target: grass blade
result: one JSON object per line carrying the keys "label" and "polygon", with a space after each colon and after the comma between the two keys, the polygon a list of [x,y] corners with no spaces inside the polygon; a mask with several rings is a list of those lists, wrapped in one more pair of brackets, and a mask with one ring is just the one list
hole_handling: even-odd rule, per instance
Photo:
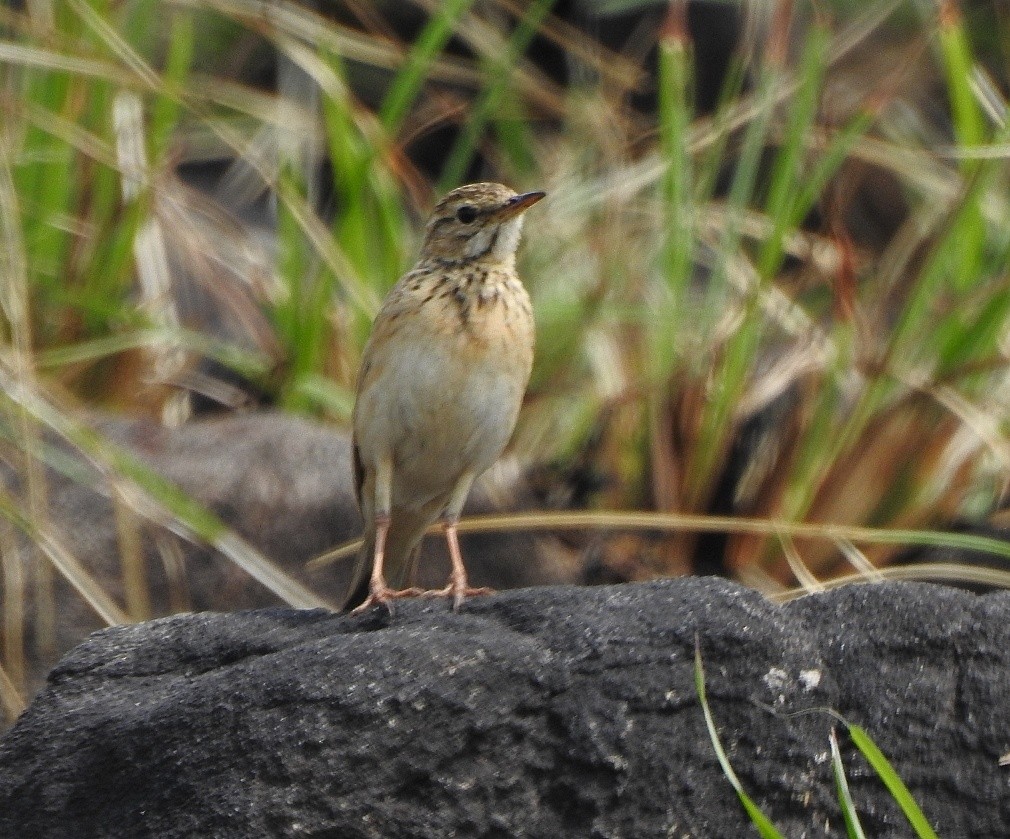
{"label": "grass blade", "polygon": [[1,663],[0,666],[0,701],[3,705],[5,712],[6,719],[12,722],[25,710],[26,705],[14,683],[8,675]]}
{"label": "grass blade", "polygon": [[682,326],[690,311],[689,296],[694,250],[693,161],[688,150],[688,138],[693,112],[691,93],[693,77],[693,56],[686,30],[686,4],[671,5],[659,44],[659,91],[658,114],[660,135],[660,151],[666,162],[666,170],[660,185],[665,221],[660,248],[660,267],[665,286],[656,316],[648,321],[653,327],[650,377],[656,382],[662,382],[670,375],[679,356],[677,337],[683,334]]}
{"label": "grass blade", "polygon": [[469,9],[475,0],[447,0],[437,6],[437,10],[415,41],[405,64],[395,77],[381,108],[380,118],[390,135],[394,135],[399,129],[426,80],[429,67],[453,34],[456,23]]}
{"label": "grass blade", "polygon": [[851,739],[883,782],[896,802],[901,808],[904,814],[921,839],[939,839],[906,786],[890,763],[863,728],[855,724],[844,721]]}
{"label": "grass blade", "polygon": [[[196,537],[218,551],[263,585],[282,601],[296,608],[332,608],[326,601],[286,574],[253,547],[227,527],[217,515],[150,468],[131,452],[103,438],[94,430],[75,420],[67,410],[61,410],[28,387],[17,387],[9,371],[0,366],[0,393],[29,412],[33,419],[68,441],[90,460],[95,467],[127,498],[141,498],[147,515],[176,530]],[[60,558],[57,541],[40,532],[39,538],[47,537],[40,547]],[[22,521],[9,506],[7,512],[18,526],[38,527],[31,521]],[[114,614],[98,596],[107,614]],[[71,559],[62,565],[72,569]],[[90,586],[81,585],[93,596]],[[116,606],[117,617],[123,614]]]}
{"label": "grass blade", "polygon": [[512,70],[529,45],[556,0],[535,0],[529,3],[521,20],[512,33],[505,48],[489,62],[485,60],[487,78],[477,102],[471,107],[469,118],[463,126],[450,151],[443,166],[439,184],[440,191],[445,191],[459,184],[471,162],[486,124],[501,105],[512,82]]}
{"label": "grass blade", "polygon": [[129,617],[104,590],[101,585],[67,549],[57,535],[48,528],[40,525],[32,513],[24,510],[10,494],[0,490],[0,515],[29,536],[33,544],[60,574],[108,626],[129,622]]}
{"label": "grass blade", "polygon": [[695,650],[695,686],[703,711],[708,732],[715,752],[724,774],[732,785],[749,817],[763,839],[785,839],[782,835],[747,794],[734,771],[722,746],[707,699],[705,689],[705,679],[699,643],[696,639]]}
{"label": "grass blade", "polygon": [[848,785],[836,734],[833,728],[829,736],[830,742],[833,774],[835,779],[837,793],[846,827],[847,832],[850,839],[865,839],[865,835],[862,829]]}

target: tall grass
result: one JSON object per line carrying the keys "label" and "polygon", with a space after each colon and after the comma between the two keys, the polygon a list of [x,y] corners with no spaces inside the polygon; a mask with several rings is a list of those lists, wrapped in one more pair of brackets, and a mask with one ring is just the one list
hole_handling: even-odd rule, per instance
{"label": "tall grass", "polygon": [[[53,579],[62,576],[108,623],[147,616],[141,571],[126,561],[124,602],[109,595],[49,512],[45,469],[56,468],[49,438],[63,439],[89,469],[68,469],[80,480],[99,480],[119,501],[127,535],[131,516],[179,531],[223,554],[290,604],[320,603],[214,515],[87,426],[81,407],[127,410],[179,423],[188,415],[183,383],[201,358],[232,368],[287,409],[347,423],[362,345],[381,297],[414,257],[420,220],[436,195],[470,173],[548,191],[520,255],[538,319],[537,362],[513,448],[529,461],[591,464],[610,479],[598,506],[657,514],[619,526],[649,533],[607,554],[641,577],[690,571],[712,544],[698,542],[703,516],[725,533],[724,570],[769,590],[885,561],[898,543],[956,542],[929,532],[956,516],[981,517],[1000,503],[1007,473],[1008,206],[1006,101],[976,50],[988,21],[964,19],[950,1],[935,10],[900,3],[775,5],[731,58],[715,110],[701,111],[693,96],[698,57],[683,2],[674,2],[632,41],[607,49],[552,17],[549,2],[416,2],[426,21],[411,43],[400,42],[372,19],[340,24],[296,3],[241,0],[40,1],[0,12],[0,378],[4,461],[16,479],[0,493],[3,636],[0,695],[12,713],[26,684],[26,638],[53,638]],[[188,187],[177,174],[179,164],[225,160],[222,195],[236,213],[268,195],[268,243]],[[875,181],[892,183],[893,232],[875,238],[856,228],[854,195]],[[446,126],[457,130],[433,170],[423,174],[410,153],[415,140]],[[525,55],[535,36],[562,50],[572,77],[562,84]],[[244,82],[242,55],[276,67],[276,92]],[[205,305],[250,328],[217,330],[184,314]],[[909,93],[923,77],[943,94],[931,110]],[[878,76],[859,69],[878,50],[901,57]],[[627,103],[641,92],[655,93],[655,112],[634,110]],[[656,46],[655,74],[637,57]],[[181,262],[198,290],[178,281]],[[765,524],[734,528],[742,516]]]}

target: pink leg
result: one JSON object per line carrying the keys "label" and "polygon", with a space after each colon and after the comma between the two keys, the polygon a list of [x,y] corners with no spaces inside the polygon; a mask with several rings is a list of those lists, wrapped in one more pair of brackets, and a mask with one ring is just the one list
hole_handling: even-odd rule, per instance
{"label": "pink leg", "polygon": [[426,593],[432,596],[453,596],[453,609],[458,610],[466,597],[490,594],[493,590],[485,587],[473,588],[469,587],[467,574],[463,561],[457,533],[458,520],[451,519],[444,521],[445,533],[449,549],[452,566],[448,585],[443,589]]}
{"label": "pink leg", "polygon": [[375,517],[375,547],[373,557],[373,563],[369,587],[369,596],[358,606],[352,610],[352,614],[364,611],[378,603],[385,605],[391,615],[393,613],[392,600],[422,594],[421,590],[417,588],[410,588],[402,590],[390,589],[386,584],[383,571],[385,544],[390,524],[390,516]]}

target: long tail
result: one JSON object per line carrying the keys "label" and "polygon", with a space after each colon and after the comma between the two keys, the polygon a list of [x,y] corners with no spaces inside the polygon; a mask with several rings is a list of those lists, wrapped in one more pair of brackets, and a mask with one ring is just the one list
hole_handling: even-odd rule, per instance
{"label": "long tail", "polygon": [[[428,509],[414,511],[394,510],[385,546],[384,569],[387,584],[396,589],[406,588],[411,585],[423,535],[435,517]],[[342,609],[349,610],[361,604],[368,597],[375,543],[375,531],[374,522],[368,522],[361,549],[358,554]]]}

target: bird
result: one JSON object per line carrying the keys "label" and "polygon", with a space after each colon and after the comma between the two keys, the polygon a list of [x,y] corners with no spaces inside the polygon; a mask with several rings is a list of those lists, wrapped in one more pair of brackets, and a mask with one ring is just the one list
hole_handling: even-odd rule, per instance
{"label": "bird", "polygon": [[[381,603],[392,613],[394,599],[422,594],[450,597],[456,611],[467,597],[491,591],[469,586],[457,533],[460,514],[473,482],[499,458],[512,434],[530,376],[534,352],[534,320],[530,298],[517,273],[515,260],[525,212],[546,195],[540,191],[518,193],[500,183],[484,182],[459,186],[437,203],[427,224],[417,263],[397,281],[383,301],[362,354],[352,418],[353,470],[358,503],[366,530],[343,608],[359,612]],[[452,562],[446,588],[426,591],[411,586],[423,534],[440,519]]]}

